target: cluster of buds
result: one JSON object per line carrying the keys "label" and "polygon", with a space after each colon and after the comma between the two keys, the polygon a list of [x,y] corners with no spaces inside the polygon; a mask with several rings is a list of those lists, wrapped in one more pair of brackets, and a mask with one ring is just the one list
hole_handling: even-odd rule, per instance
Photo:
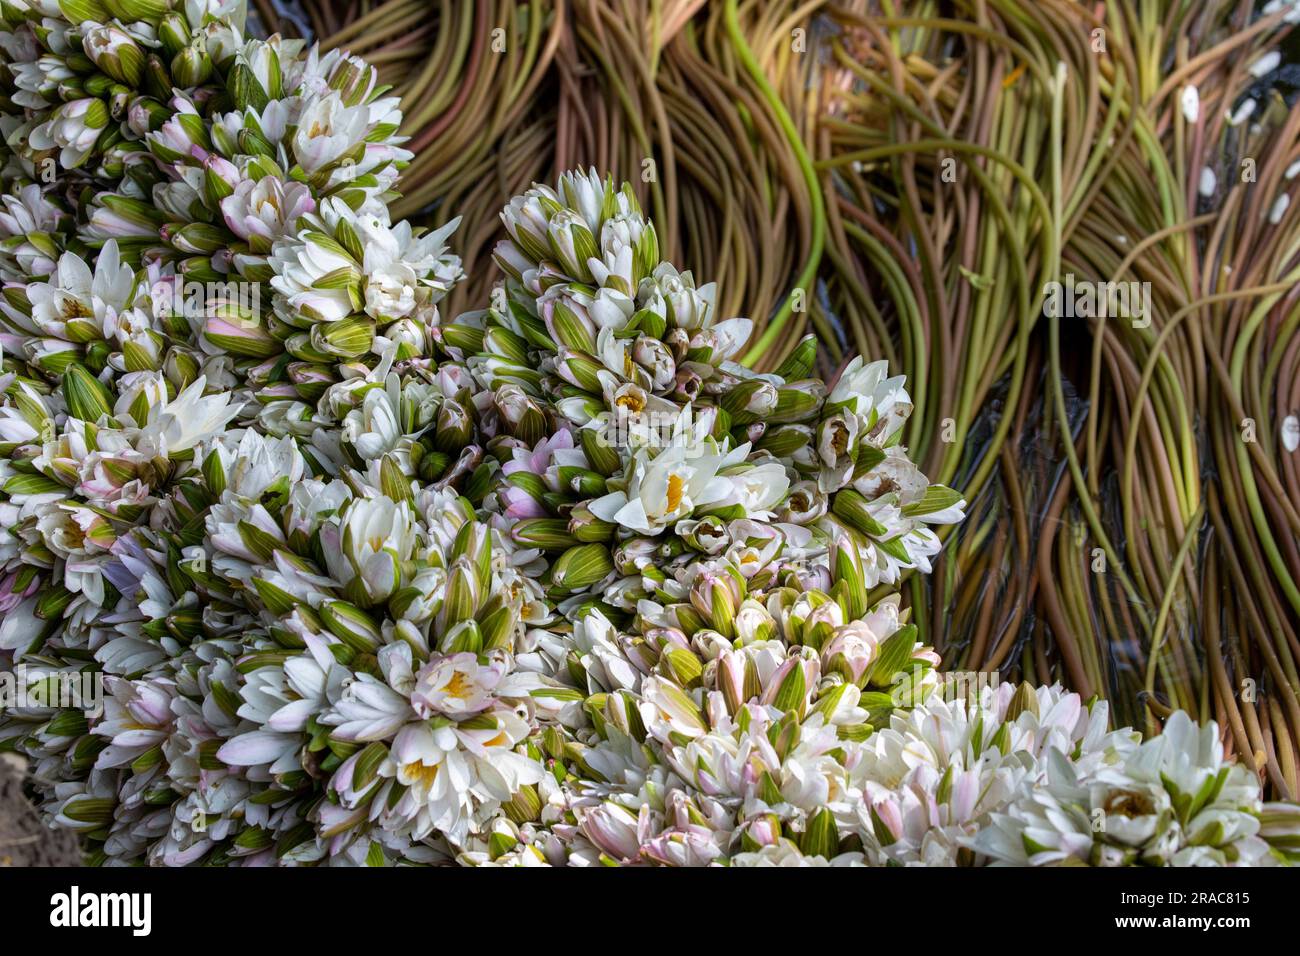
{"label": "cluster of buds", "polygon": [[220,100],[223,89],[215,63],[240,45],[245,16],[243,3],[223,0],[49,0],[8,0],[0,5],[0,19],[7,62],[0,79],[6,113],[20,120],[6,131],[6,145],[34,177],[43,174],[49,162],[74,185],[111,186],[133,172],[135,154],[151,121],[169,112],[164,105],[178,92],[197,103]]}
{"label": "cluster of buds", "polygon": [[[545,413],[580,427],[619,412],[677,415],[687,405],[712,405],[720,412],[714,427],[717,436],[759,420],[779,402],[774,384],[732,361],[751,335],[753,322],[744,318],[717,319],[714,283],[697,288],[692,275],[660,260],[655,227],[643,216],[630,185],[617,190],[593,171],[564,173],[555,189],[539,184],[510,202],[500,214],[509,237],[498,244],[493,257],[507,278],[501,294],[490,309],[461,316],[445,333],[447,344],[464,355],[488,391],[514,386]],[[758,393],[724,413],[720,399],[742,382],[756,383]],[[511,416],[502,416],[504,433],[517,435]]]}
{"label": "cluster of buds", "polygon": [[749,319],[717,320],[712,285],[696,289],[690,276],[659,260],[653,225],[643,217],[630,187],[576,172],[563,175],[555,189],[539,185],[511,201],[501,215],[510,237],[499,244],[494,258],[506,274],[503,300],[490,309],[461,316],[441,331],[449,355],[466,365],[482,388],[476,400],[490,481],[486,505],[521,544],[543,550],[551,563],[548,581],[557,600],[582,595],[635,599],[640,592],[635,578],[649,565],[668,575],[693,561],[746,551],[774,551],[827,575],[836,553],[851,563],[868,587],[897,583],[905,571],[927,572],[941,542],[930,526],[960,522],[965,504],[959,493],[925,479],[900,442],[912,406],[901,377],[888,377],[885,362],[851,361],[831,387],[809,375],[815,363],[815,341],[806,338],[775,373],[757,374],[731,360],[752,329]]}

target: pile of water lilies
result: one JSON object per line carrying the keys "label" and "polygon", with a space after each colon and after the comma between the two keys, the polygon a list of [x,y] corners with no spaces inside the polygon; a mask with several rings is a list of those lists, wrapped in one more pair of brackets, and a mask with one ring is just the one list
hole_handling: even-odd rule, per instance
{"label": "pile of water lilies", "polygon": [[[0,221],[0,452],[0,746],[27,755],[43,813],[84,835],[91,862],[183,864],[755,865],[1254,864],[1285,862],[1300,854],[1300,812],[1262,801],[1256,776],[1225,758],[1217,729],[1174,712],[1158,737],[1110,729],[1106,705],[1053,687],[955,683],[921,642],[895,587],[904,573],[926,573],[942,544],[934,529],[962,520],[961,493],[926,481],[899,442],[911,405],[902,378],[855,358],[831,386],[811,376],[816,344],[809,337],[771,374],[739,364],[752,324],[715,314],[715,288],[661,260],[655,230],[630,191],[595,173],[571,173],[508,202],[491,307],[452,318],[437,305],[463,277],[450,226],[430,233],[391,220],[387,207],[404,164],[399,111],[362,59],[248,36],[238,0],[0,0],[4,145]],[[62,698],[88,674],[100,693]]]}

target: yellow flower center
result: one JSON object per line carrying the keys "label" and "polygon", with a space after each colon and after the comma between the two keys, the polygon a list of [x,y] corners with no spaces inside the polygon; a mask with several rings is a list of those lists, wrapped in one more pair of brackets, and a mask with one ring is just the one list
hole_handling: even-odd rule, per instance
{"label": "yellow flower center", "polygon": [[472,690],[472,683],[469,681],[464,673],[457,670],[453,672],[451,679],[448,682],[444,689],[444,693],[448,696],[463,700],[467,698]]}
{"label": "yellow flower center", "polygon": [[639,414],[645,407],[645,401],[641,399],[638,395],[632,392],[629,392],[615,399],[616,404],[621,407],[627,408],[634,413]]}
{"label": "yellow flower center", "polygon": [[427,765],[419,761],[414,761],[403,766],[403,776],[410,781],[410,786],[418,783],[425,789],[430,789],[435,781],[440,768],[440,764]]}
{"label": "yellow flower center", "polygon": [[679,507],[684,493],[685,484],[682,478],[676,474],[671,474],[668,479],[667,488],[667,511],[671,513],[676,511]]}

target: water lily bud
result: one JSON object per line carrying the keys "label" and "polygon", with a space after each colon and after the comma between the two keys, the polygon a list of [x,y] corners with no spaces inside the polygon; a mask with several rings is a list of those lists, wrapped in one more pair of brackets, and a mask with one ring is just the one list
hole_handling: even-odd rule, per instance
{"label": "water lily bud", "polygon": [[170,63],[170,74],[177,87],[188,89],[204,84],[213,74],[214,66],[208,52],[200,42],[194,42],[174,55]]}
{"label": "water lily bud", "polygon": [[820,807],[812,814],[807,823],[805,831],[800,842],[800,849],[807,856],[819,856],[829,860],[837,854],[839,842],[838,830],[832,812],[824,807]]}
{"label": "water lily bud", "polygon": [[99,0],[111,16],[123,22],[140,21],[158,22],[173,6],[172,0]]}
{"label": "water lily bud", "polygon": [[[775,814],[767,813],[752,818],[745,823],[741,829],[741,849],[746,852],[756,852],[766,846],[775,845],[781,840],[782,831],[780,819]],[[780,802],[778,792],[778,799],[772,802]]]}
{"label": "water lily bud", "polygon": [[741,605],[736,614],[735,621],[735,636],[744,645],[775,639],[777,635],[776,623],[770,612],[760,602],[748,597]]}
{"label": "water lily bud", "polygon": [[564,551],[575,546],[581,542],[569,531],[569,523],[560,518],[534,517],[518,520],[510,529],[511,538],[517,543],[525,547],[534,548],[551,551]]}
{"label": "water lily bud", "polygon": [[343,601],[336,600],[323,603],[317,610],[321,620],[332,633],[354,650],[358,652],[373,652],[380,646],[381,632],[369,615],[355,606]]}
{"label": "water lily bud", "polygon": [[189,45],[191,38],[190,29],[184,17],[180,13],[172,11],[166,14],[160,21],[157,28],[157,36],[168,56],[173,57]]}
{"label": "water lily bud", "polygon": [[586,505],[579,505],[571,512],[568,527],[569,534],[579,543],[609,542],[617,530],[618,526],[595,516]]}
{"label": "water lily bud", "polygon": [[[528,354],[528,341],[522,336],[503,326],[496,325],[484,330],[464,329],[465,333],[473,334],[477,332],[478,342],[470,351],[484,352],[504,358],[522,366],[528,365],[530,361]],[[458,334],[462,332],[462,326],[454,325],[444,329],[449,345],[465,348],[467,344],[458,342],[451,337],[454,329]]]}
{"label": "water lily bud", "polygon": [[818,380],[804,380],[790,383],[777,390],[777,402],[775,407],[766,417],[770,422],[782,424],[807,420],[816,416],[822,405],[826,394],[826,385]]}
{"label": "water lily bud", "polygon": [[329,87],[338,92],[345,105],[349,107],[355,107],[367,101],[376,85],[378,74],[376,68],[359,57],[345,56],[339,63],[330,77]]}
{"label": "water lily bud", "polygon": [[750,379],[740,383],[724,394],[720,401],[721,406],[730,414],[733,427],[739,425],[745,425],[765,418],[776,408],[778,401],[778,391],[771,383],[758,379]]}
{"label": "water lily bud", "polygon": [[387,497],[395,501],[406,501],[414,506],[410,480],[403,471],[395,456],[391,454],[385,454],[380,463],[380,490]]}
{"label": "water lily bud", "polygon": [[540,406],[517,385],[504,385],[494,393],[494,403],[507,433],[531,447],[547,435],[547,422],[546,417]]}
{"label": "water lily bud", "polygon": [[535,787],[531,785],[523,785],[502,808],[509,819],[514,823],[518,825],[533,821],[539,820],[541,816],[542,802]]}
{"label": "water lily bud", "polygon": [[580,430],[579,435],[583,451],[592,467],[597,472],[607,477],[614,476],[622,467],[622,461],[618,451],[602,432],[594,428],[585,428]]}
{"label": "water lily bud", "polygon": [[[165,102],[175,90],[174,83],[165,63],[159,55],[151,52],[146,56],[143,74],[143,88],[148,95]],[[131,94],[130,90],[123,89],[117,92],[122,92],[125,102],[129,105]]]}
{"label": "water lily bud", "polygon": [[844,614],[847,619],[855,619],[863,616],[867,609],[867,591],[863,566],[860,552],[857,546],[845,536],[839,535],[832,546],[830,558],[832,579],[837,587],[843,585],[842,591],[845,601]]}
{"label": "water lily bud", "polygon": [[[642,334],[648,338],[662,341],[667,331],[667,320],[665,316],[651,309],[640,309],[633,316],[629,323],[629,327],[639,329]],[[674,362],[677,357],[670,348],[669,354],[674,356]]]}
{"label": "water lily bud", "polygon": [[564,380],[588,392],[597,393],[601,391],[600,374],[605,371],[604,366],[586,353],[573,351],[562,347],[557,354],[557,370]]}
{"label": "water lily bud", "polygon": [[117,25],[96,25],[84,32],[82,40],[86,55],[106,74],[119,82],[135,87],[140,83],[144,66],[144,53],[131,36]]}
{"label": "water lily bud", "polygon": [[592,354],[596,353],[596,327],[585,306],[566,291],[561,290],[557,287],[546,294],[538,303],[538,309],[548,332],[556,344],[574,352]]}
{"label": "water lily bud", "polygon": [[91,423],[97,423],[101,417],[111,415],[112,411],[111,397],[106,387],[81,365],[72,363],[62,377],[62,392],[70,414],[74,418]]}
{"label": "water lily bud", "polygon": [[875,662],[879,643],[874,633],[862,621],[851,621],[836,630],[834,634],[821,648],[822,671],[827,674],[839,674],[847,681],[860,687],[864,686],[871,673],[871,667]]}
{"label": "water lily bud", "polygon": [[597,257],[599,253],[592,232],[583,218],[572,210],[562,209],[551,217],[547,226],[548,242],[554,258],[564,272],[576,280],[583,282],[592,282],[592,276],[587,263],[589,259]]}
{"label": "water lily bud", "polygon": [[734,716],[750,701],[761,695],[761,682],[756,662],[751,655],[738,653],[725,652],[717,659],[717,668],[714,679],[718,688],[722,693],[729,712]]}
{"label": "water lily bud", "polygon": [[445,654],[471,653],[476,654],[481,653],[484,648],[483,636],[477,621],[471,618],[456,623],[444,636],[439,649]]}
{"label": "water lily bud", "polygon": [[160,230],[161,237],[182,252],[192,254],[210,254],[225,247],[230,240],[224,231],[213,225],[201,222],[191,222],[178,226],[168,224]]}
{"label": "water lily bud", "polygon": [[439,330],[443,344],[450,349],[457,349],[469,355],[493,351],[487,344],[486,332],[482,329],[477,329],[459,322],[444,326]]}
{"label": "water lily bud", "polygon": [[[797,747],[801,737],[800,722],[802,718],[796,711],[791,710],[786,712],[769,730],[769,739],[780,760],[784,761],[787,756]],[[763,771],[767,781],[760,780],[760,793],[765,802],[777,803],[783,802],[779,790],[771,776],[769,771]],[[790,675],[803,673],[798,667],[789,671]],[[768,800],[772,796],[776,796],[776,800]]]}
{"label": "water lily bud", "polygon": [[534,187],[522,195],[513,198],[501,213],[501,219],[508,233],[520,252],[536,265],[551,256],[548,225],[550,216],[562,208],[551,190],[541,187]]}
{"label": "water lily bud", "polygon": [[562,465],[555,471],[561,488],[572,492],[581,498],[588,499],[604,496],[608,487],[605,477],[595,472],[585,468],[569,465]]}
{"label": "water lily bud", "polygon": [[817,340],[815,335],[809,334],[803,337],[774,373],[788,382],[804,379],[810,375],[815,365],[817,346]]}
{"label": "water lily bud", "polygon": [[497,649],[512,649],[519,623],[519,616],[516,611],[496,597],[497,606],[482,613],[479,625],[483,640],[483,647],[485,651]]}
{"label": "water lily bud", "polygon": [[289,363],[284,369],[297,395],[306,401],[315,402],[335,380],[332,368],[328,365],[298,361]]}
{"label": "water lily bud", "polygon": [[920,661],[913,661],[912,657],[916,642],[917,629],[915,625],[906,625],[880,644],[876,654],[876,658],[867,681],[874,687],[889,687],[895,684],[896,675],[906,670],[910,663],[919,665]]}
{"label": "water lily bud", "polygon": [[800,449],[810,444],[814,435],[810,426],[799,424],[788,424],[776,428],[768,427],[755,447],[768,452],[778,459],[790,458]]}
{"label": "water lily bud", "polygon": [[704,665],[693,652],[682,648],[669,648],[660,657],[660,670],[680,686],[689,689],[699,685]]}
{"label": "water lily bud", "polygon": [[590,396],[572,396],[560,400],[555,403],[556,409],[563,418],[576,425],[583,426],[590,422],[599,418],[606,410],[602,402],[594,397]]}
{"label": "water lily bud", "polygon": [[439,614],[439,622],[444,629],[471,618],[478,608],[481,593],[478,573],[471,562],[466,559],[459,559],[452,567],[447,579],[444,602]]}
{"label": "water lily bud", "polygon": [[702,573],[691,589],[691,602],[712,628],[730,640],[735,636],[734,621],[739,600],[735,582],[728,575],[709,572]]}
{"label": "water lily bud", "polygon": [[264,358],[281,353],[281,343],[263,327],[255,322],[213,314],[206,319],[203,334],[208,341],[234,355],[253,358]]}
{"label": "water lily bud", "polygon": [[556,587],[571,591],[582,590],[602,580],[613,571],[613,563],[609,550],[605,545],[597,543],[577,545],[564,552],[551,568],[552,582]]}
{"label": "water lily bud", "polygon": [[835,494],[832,504],[832,513],[853,528],[873,537],[879,537],[888,534],[888,528],[871,515],[867,499],[853,488],[844,488]]}
{"label": "water lily bud", "polygon": [[473,437],[474,423],[469,414],[461,404],[451,399],[445,399],[439,409],[435,434],[435,449],[447,453],[456,452],[468,445]]}
{"label": "water lily bud", "polygon": [[1023,713],[1027,712],[1035,717],[1039,716],[1039,710],[1037,696],[1032,685],[1026,681],[1021,683],[1008,705],[1005,719],[1007,723],[1013,723]]}
{"label": "water lily bud", "polygon": [[372,321],[358,316],[337,321],[313,325],[310,335],[311,345],[324,354],[348,358],[355,358],[365,354],[370,350],[374,337],[374,325]]}

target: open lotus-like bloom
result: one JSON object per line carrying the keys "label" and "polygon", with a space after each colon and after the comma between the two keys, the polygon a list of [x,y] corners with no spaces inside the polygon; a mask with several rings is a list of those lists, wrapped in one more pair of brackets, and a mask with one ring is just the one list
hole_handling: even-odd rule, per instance
{"label": "open lotus-like bloom", "polygon": [[633,461],[626,492],[615,492],[591,502],[590,509],[598,518],[647,534],[655,534],[671,524],[690,515],[698,508],[722,501],[731,493],[732,487],[728,480],[718,478],[717,472],[728,456],[716,453],[708,453],[698,448],[674,445],[654,455],[643,449]]}

